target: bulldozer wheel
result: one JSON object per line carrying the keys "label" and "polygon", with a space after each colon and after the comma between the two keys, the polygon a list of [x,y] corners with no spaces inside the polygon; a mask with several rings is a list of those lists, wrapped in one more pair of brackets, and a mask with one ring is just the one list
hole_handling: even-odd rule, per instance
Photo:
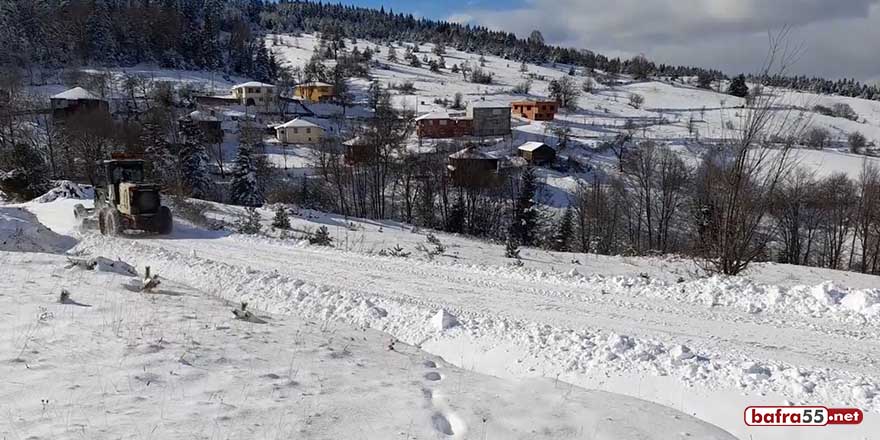
{"label": "bulldozer wheel", "polygon": [[157,233],[164,235],[170,234],[173,230],[173,219],[171,211],[167,206],[162,206],[158,212],[157,225]]}
{"label": "bulldozer wheel", "polygon": [[104,235],[117,236],[122,234],[123,230],[123,225],[120,213],[114,209],[110,208],[105,208],[103,211],[104,225]]}
{"label": "bulldozer wheel", "polygon": [[100,233],[103,235],[107,235],[106,223],[105,218],[104,211],[102,210],[97,213],[97,215]]}

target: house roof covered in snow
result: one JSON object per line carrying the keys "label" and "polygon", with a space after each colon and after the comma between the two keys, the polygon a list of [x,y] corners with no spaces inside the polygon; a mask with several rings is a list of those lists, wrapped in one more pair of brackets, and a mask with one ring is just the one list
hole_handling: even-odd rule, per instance
{"label": "house roof covered in snow", "polygon": [[510,104],[508,102],[500,101],[489,101],[479,100],[477,101],[473,101],[469,104],[473,108],[510,108]]}
{"label": "house roof covered in snow", "polygon": [[523,144],[518,147],[518,150],[522,151],[533,152],[538,149],[542,147],[546,147],[550,148],[550,147],[543,143],[539,142],[533,142],[535,141],[531,142],[527,142]]}
{"label": "house roof covered in snow", "polygon": [[277,129],[281,128],[296,127],[316,127],[320,128],[320,126],[301,118],[297,118],[275,127]]}
{"label": "house roof covered in snow", "polygon": [[87,90],[81,87],[76,87],[66,91],[55,95],[51,97],[51,99],[68,100],[74,101],[75,100],[100,100],[102,99]]}
{"label": "house roof covered in snow", "polygon": [[334,85],[324,82],[317,81],[313,82],[305,83],[297,85],[297,87],[331,87]]}
{"label": "house roof covered in snow", "polygon": [[452,113],[444,111],[437,111],[435,112],[431,112],[415,118],[416,121],[427,120],[432,120],[455,119],[461,119],[465,118],[465,115],[461,113]]}
{"label": "house roof covered in snow", "polygon": [[188,117],[195,121],[201,121],[210,122],[219,121],[219,119],[210,112],[198,110],[189,113]]}
{"label": "house roof covered in snow", "polygon": [[480,150],[476,147],[468,147],[450,155],[449,158],[454,159],[467,159],[490,160],[497,160],[497,158]]}
{"label": "house roof covered in snow", "polygon": [[243,84],[238,84],[233,86],[232,89],[235,89],[249,87],[265,87],[274,88],[275,86],[271,84],[264,83],[256,81],[250,81],[252,82],[241,83]]}

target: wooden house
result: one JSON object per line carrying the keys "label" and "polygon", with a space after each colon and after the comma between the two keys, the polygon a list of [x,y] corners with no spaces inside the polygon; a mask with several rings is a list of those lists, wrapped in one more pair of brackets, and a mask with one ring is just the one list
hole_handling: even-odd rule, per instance
{"label": "wooden house", "polygon": [[458,185],[475,185],[473,186],[485,185],[496,180],[499,163],[498,158],[481,151],[476,146],[471,146],[448,156],[448,168],[453,181]]}
{"label": "wooden house", "polygon": [[223,142],[224,132],[222,126],[222,119],[212,110],[198,110],[190,113],[180,121],[181,127],[190,122],[195,124],[205,136],[205,141],[211,144],[217,144]]}
{"label": "wooden house", "polygon": [[544,165],[552,163],[556,158],[556,151],[552,147],[540,142],[527,142],[517,147],[517,154],[524,159],[530,164],[535,165]]}
{"label": "wooden house", "polygon": [[95,115],[102,118],[110,118],[109,102],[93,94],[87,90],[81,87],[77,87],[50,97],[53,119],[57,122],[61,122],[74,116]]}
{"label": "wooden house", "polygon": [[415,119],[417,126],[417,135],[421,138],[441,139],[444,138],[454,138],[473,135],[473,120],[462,115],[456,115],[446,112],[433,112],[420,116]]}

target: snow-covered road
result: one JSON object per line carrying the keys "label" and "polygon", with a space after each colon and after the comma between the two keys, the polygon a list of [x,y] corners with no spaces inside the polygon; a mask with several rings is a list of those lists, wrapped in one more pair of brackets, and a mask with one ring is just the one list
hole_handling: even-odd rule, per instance
{"label": "snow-covered road", "polygon": [[[94,254],[117,256],[155,267],[160,273],[232,300],[245,299],[259,307],[274,312],[346,321],[383,330],[404,341],[423,346],[459,365],[497,374],[499,369],[477,361],[480,355],[502,346],[511,361],[500,367],[507,376],[561,376],[579,385],[596,386],[596,378],[654,377],[667,383],[670,377],[710,398],[695,398],[689,412],[743,437],[754,434],[743,427],[740,413],[719,421],[717,412],[699,406],[745,393],[745,402],[766,404],[787,402],[859,407],[880,413],[878,370],[880,324],[864,315],[826,307],[804,314],[805,301],[760,310],[744,306],[727,297],[762,288],[751,284],[743,286],[720,279],[697,279],[674,284],[642,277],[608,277],[553,273],[480,263],[391,258],[310,246],[291,241],[235,236],[208,238],[184,227],[177,236],[163,239],[110,239],[86,233],[78,249]],[[452,313],[463,325],[451,332],[440,332],[428,325],[431,315],[442,308]],[[676,399],[644,390],[611,389],[668,405]],[[790,297],[804,292],[782,289],[781,297]],[[809,290],[809,299],[823,291],[821,286]],[[743,410],[738,400],[725,410]],[[588,263],[580,272],[589,273]],[[799,438],[784,435],[771,438]]]}

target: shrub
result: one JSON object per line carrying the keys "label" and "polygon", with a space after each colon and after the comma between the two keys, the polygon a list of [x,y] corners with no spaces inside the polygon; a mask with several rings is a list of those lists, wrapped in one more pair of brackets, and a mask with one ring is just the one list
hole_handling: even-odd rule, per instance
{"label": "shrub", "polygon": [[802,142],[811,148],[820,150],[826,147],[830,138],[830,132],[824,128],[814,127],[805,132]]}
{"label": "shrub", "polygon": [[321,226],[318,230],[309,237],[309,243],[313,245],[326,246],[332,246],[332,239],[326,226]]}
{"label": "shrub", "polygon": [[852,132],[848,137],[848,142],[851,152],[858,154],[862,150],[867,146],[867,140],[865,136],[859,132]]}
{"label": "shrub", "polygon": [[634,93],[630,95],[629,100],[629,105],[636,109],[642,108],[641,107],[644,102],[644,97],[641,95]]}
{"label": "shrub", "polygon": [[255,235],[260,233],[262,229],[262,226],[260,222],[261,216],[254,206],[245,208],[246,214],[237,220],[236,225],[237,231],[242,234]]}

